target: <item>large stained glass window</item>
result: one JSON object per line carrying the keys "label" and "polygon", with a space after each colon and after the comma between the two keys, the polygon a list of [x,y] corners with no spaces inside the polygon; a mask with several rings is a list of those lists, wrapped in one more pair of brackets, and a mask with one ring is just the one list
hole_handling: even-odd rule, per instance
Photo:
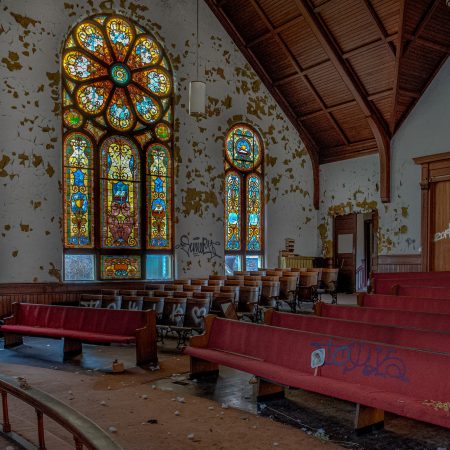
{"label": "large stained glass window", "polygon": [[261,137],[254,128],[246,124],[236,124],[228,131],[225,141],[225,184],[224,188],[225,210],[224,226],[225,230],[225,261],[227,274],[231,274],[235,270],[255,270],[263,263],[264,249],[264,198],[263,185],[264,181],[263,164],[263,147]]}
{"label": "large stained glass window", "polygon": [[97,261],[98,277],[104,279],[167,278],[172,272],[173,230],[173,78],[171,66],[163,48],[153,35],[130,19],[117,14],[98,14],[84,20],[73,28],[66,39],[62,56],[62,100],[64,179],[64,231],[66,279],[92,279],[94,270],[89,268],[89,275],[80,269],[87,261]]}

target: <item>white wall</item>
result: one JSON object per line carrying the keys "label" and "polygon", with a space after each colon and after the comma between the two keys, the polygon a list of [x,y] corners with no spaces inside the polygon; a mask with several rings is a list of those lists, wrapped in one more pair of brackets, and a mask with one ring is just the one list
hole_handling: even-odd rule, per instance
{"label": "white wall", "polygon": [[317,247],[317,215],[311,206],[313,185],[310,161],[296,132],[206,5],[200,2],[200,55],[201,73],[205,76],[209,101],[207,118],[197,121],[188,115],[188,83],[195,73],[195,0],[151,0],[136,2],[125,0],[81,0],[64,2],[57,0],[2,0],[0,35],[1,116],[0,165],[1,200],[0,207],[0,282],[56,281],[61,279],[63,249],[61,229],[62,222],[61,173],[60,73],[61,47],[67,32],[78,21],[107,7],[136,20],[155,34],[167,51],[174,67],[177,99],[175,112],[177,141],[175,151],[178,163],[175,190],[175,236],[177,244],[181,236],[208,238],[218,243],[216,247],[219,256],[211,260],[208,255],[188,255],[180,249],[176,251],[178,276],[199,276],[213,271],[223,272],[223,137],[228,127],[235,121],[248,121],[261,130],[266,148],[267,228],[267,265],[275,267],[279,248],[284,248],[284,237],[296,238],[297,251],[307,255],[314,254]]}
{"label": "white wall", "polygon": [[379,197],[379,164],[377,155],[373,155],[321,166],[321,205],[318,221],[322,237],[318,251],[322,250],[322,244],[331,238],[332,215],[357,211],[367,211],[376,207],[380,215],[379,254],[420,254],[420,219],[421,213],[420,166],[415,165],[412,158],[425,155],[450,151],[450,61],[447,61],[410,114],[394,136],[391,143],[392,152],[391,161],[391,204],[382,204]]}

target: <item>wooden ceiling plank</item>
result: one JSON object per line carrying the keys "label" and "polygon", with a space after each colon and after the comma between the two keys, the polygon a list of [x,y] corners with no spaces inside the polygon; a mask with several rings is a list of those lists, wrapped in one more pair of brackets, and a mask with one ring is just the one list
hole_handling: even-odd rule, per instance
{"label": "wooden ceiling plank", "polygon": [[[413,44],[416,44],[426,48],[428,48],[448,54],[450,53],[450,47],[445,45],[440,44],[426,39],[425,38],[417,37],[413,35],[406,34],[405,37],[406,40],[410,41],[409,44],[408,49],[410,49]],[[406,55],[406,52],[403,54]]]}
{"label": "wooden ceiling plank", "polygon": [[262,9],[257,0],[250,0],[250,3],[264,22],[266,26],[270,31],[278,43],[283,49],[291,63],[295,68],[312,94],[316,99],[322,109],[326,114],[328,119],[333,126],[344,143],[348,145],[349,140],[342,128],[330,112],[326,112],[326,106],[324,101],[307,76],[304,76],[303,69],[294,56],[279,34],[273,32],[274,28],[270,20]]}
{"label": "wooden ceiling plank", "polygon": [[303,125],[297,118],[291,107],[277,89],[268,75],[255,56],[246,45],[242,37],[218,5],[216,0],[204,0],[230,36],[244,56],[253,68],[270,93],[296,129],[310,157],[313,171],[313,184],[314,188],[313,197],[313,204],[315,209],[319,209],[320,203],[320,187],[319,164],[319,148]]}
{"label": "wooden ceiling plank", "polygon": [[431,18],[434,12],[439,5],[442,0],[433,0],[423,15],[421,19],[418,24],[414,30],[413,35],[411,40],[404,45],[403,52],[403,57],[407,54],[412,42],[414,42],[420,35],[424,29]]}
{"label": "wooden ceiling plank", "polygon": [[341,52],[334,39],[320,17],[315,13],[308,0],[295,0],[296,3],[301,13],[326,52],[342,79],[345,83],[362,110],[364,115],[368,121],[378,145],[380,162],[380,194],[382,202],[390,202],[390,137],[384,120],[374,106],[368,99],[363,87],[360,81],[347,64],[343,57]]}
{"label": "wooden ceiling plank", "polygon": [[377,13],[373,6],[369,0],[361,0],[368,10],[370,15],[373,22],[376,26],[379,32],[380,37],[387,47],[392,57],[395,59],[396,55],[395,54],[395,50],[393,46],[391,41],[387,41],[388,35],[383,23]]}
{"label": "wooden ceiling plank", "polygon": [[403,44],[404,46],[403,38],[406,21],[405,19],[406,9],[406,0],[401,0],[400,7],[400,19],[398,37],[396,49],[396,59],[394,75],[394,94],[392,98],[391,115],[389,124],[392,135],[396,126],[397,105],[399,96],[400,78],[400,66],[402,58],[403,52]]}

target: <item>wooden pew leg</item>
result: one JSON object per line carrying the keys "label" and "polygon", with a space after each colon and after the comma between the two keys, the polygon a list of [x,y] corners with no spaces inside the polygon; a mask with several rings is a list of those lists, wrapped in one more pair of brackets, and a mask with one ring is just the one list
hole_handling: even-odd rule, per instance
{"label": "wooden pew leg", "polygon": [[64,338],[64,354],[63,359],[66,360],[78,355],[82,353],[82,344],[80,341],[67,338]]}
{"label": "wooden pew leg", "polygon": [[355,423],[354,425],[355,431],[358,436],[369,433],[373,431],[378,430],[384,428],[384,412],[383,410],[359,404],[357,404],[356,409]]}
{"label": "wooden pew leg", "polygon": [[195,379],[207,377],[217,377],[219,373],[219,366],[216,364],[196,357],[190,356],[190,374],[189,379]]}
{"label": "wooden pew leg", "polygon": [[147,341],[143,340],[136,340],[136,365],[141,367],[152,366],[157,366],[158,364],[157,350],[156,337],[152,340]]}
{"label": "wooden pew leg", "polygon": [[284,391],[284,387],[270,382],[262,379],[258,378],[257,389],[257,401],[261,401],[268,400],[276,398],[283,398],[285,394]]}
{"label": "wooden pew leg", "polygon": [[4,348],[12,348],[23,344],[23,338],[21,335],[5,333],[4,336]]}

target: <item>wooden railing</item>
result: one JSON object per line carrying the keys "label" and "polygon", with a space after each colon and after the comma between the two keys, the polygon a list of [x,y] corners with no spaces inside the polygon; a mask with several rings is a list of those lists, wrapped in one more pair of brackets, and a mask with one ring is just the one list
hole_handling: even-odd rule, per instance
{"label": "wooden railing", "polygon": [[367,287],[367,278],[365,260],[361,260],[361,264],[356,270],[356,291],[362,291],[366,289]]}
{"label": "wooden railing", "polygon": [[[122,448],[115,442],[98,426],[86,417],[48,394],[32,387],[24,380],[20,381],[0,374],[0,391],[2,402],[3,419],[2,430],[0,434],[17,443],[23,448],[36,448],[39,450],[46,450],[44,423],[44,415],[55,421],[73,435],[75,450],[81,450],[84,446],[89,449],[98,450],[121,450]],[[37,423],[37,435],[38,445],[34,446],[27,440],[13,431],[11,425],[9,417],[8,400],[8,394],[9,394],[33,407],[36,411]]]}
{"label": "wooden railing", "polygon": [[279,268],[313,268],[313,263],[314,257],[302,256],[297,255],[295,256],[279,256]]}

